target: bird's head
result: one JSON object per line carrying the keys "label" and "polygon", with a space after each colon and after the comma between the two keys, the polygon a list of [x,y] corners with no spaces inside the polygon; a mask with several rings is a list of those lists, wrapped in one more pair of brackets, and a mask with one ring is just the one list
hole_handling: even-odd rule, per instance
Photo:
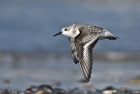
{"label": "bird's head", "polygon": [[72,38],[75,38],[80,32],[78,28],[77,29],[75,24],[72,25],[68,26],[67,26],[63,28],[62,29],[61,31],[54,35],[55,36],[62,34]]}

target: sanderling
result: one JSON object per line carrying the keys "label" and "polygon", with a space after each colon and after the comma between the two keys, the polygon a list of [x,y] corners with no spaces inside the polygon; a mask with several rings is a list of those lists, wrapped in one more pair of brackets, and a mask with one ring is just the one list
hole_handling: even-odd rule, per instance
{"label": "sanderling", "polygon": [[56,36],[62,34],[68,36],[69,38],[70,46],[70,50],[72,54],[72,57],[75,63],[75,64],[79,63],[82,74],[86,82],[88,82],[91,77],[92,67],[92,50],[95,46],[98,41],[98,40],[107,39],[112,40],[116,40],[118,37],[115,36],[111,33],[105,29],[100,27],[86,24],[74,24],[67,26],[63,28],[62,28],[61,32],[58,33],[53,36]]}

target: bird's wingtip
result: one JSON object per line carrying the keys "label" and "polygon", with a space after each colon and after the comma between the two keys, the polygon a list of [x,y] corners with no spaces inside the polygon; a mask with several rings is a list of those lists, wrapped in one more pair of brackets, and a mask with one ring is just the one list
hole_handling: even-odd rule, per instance
{"label": "bird's wingtip", "polygon": [[112,36],[108,36],[110,37],[106,37],[110,40],[116,40],[121,37]]}

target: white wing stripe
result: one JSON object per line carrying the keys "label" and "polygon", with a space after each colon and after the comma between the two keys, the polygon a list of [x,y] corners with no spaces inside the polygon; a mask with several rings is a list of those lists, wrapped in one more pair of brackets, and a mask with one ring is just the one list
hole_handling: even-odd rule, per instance
{"label": "white wing stripe", "polygon": [[85,45],[84,46],[83,48],[88,48],[97,38],[101,35],[97,35],[96,37]]}

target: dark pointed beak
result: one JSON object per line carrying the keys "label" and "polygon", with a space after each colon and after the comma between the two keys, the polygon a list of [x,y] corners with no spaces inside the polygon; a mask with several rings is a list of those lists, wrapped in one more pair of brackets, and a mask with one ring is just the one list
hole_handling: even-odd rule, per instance
{"label": "dark pointed beak", "polygon": [[54,37],[58,35],[62,34],[61,30],[60,32],[59,32],[56,34],[52,36]]}

